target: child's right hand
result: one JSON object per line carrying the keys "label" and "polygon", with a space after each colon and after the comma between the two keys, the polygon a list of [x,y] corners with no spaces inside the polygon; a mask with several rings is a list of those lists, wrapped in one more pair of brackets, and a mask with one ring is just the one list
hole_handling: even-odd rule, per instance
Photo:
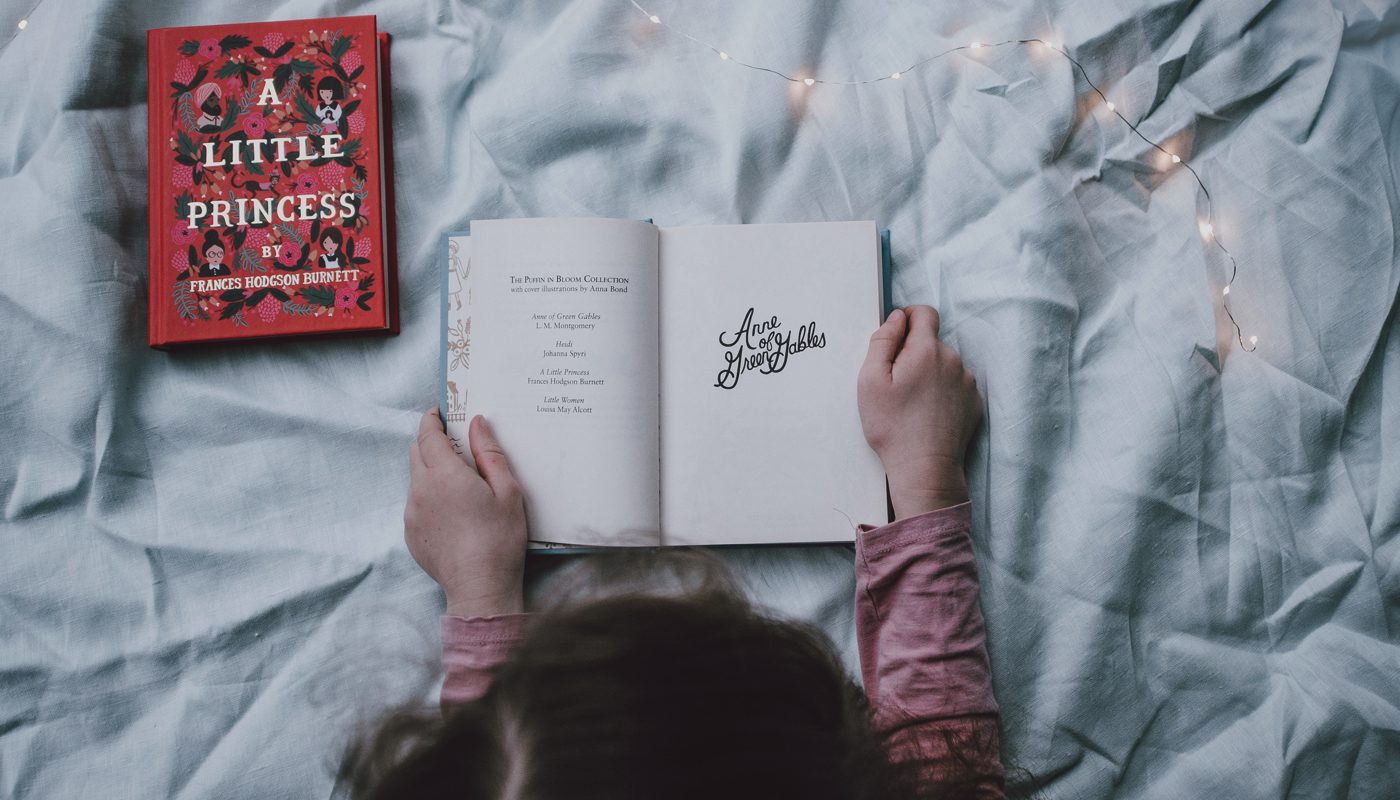
{"label": "child's right hand", "polygon": [[880,458],[888,476],[891,500],[897,520],[965,502],[968,498],[963,464],[968,444],[981,419],[982,403],[974,378],[953,349],[938,339],[939,318],[936,309],[923,305],[894,310],[882,326],[872,335],[868,352],[858,378],[858,406],[865,438]]}
{"label": "child's right hand", "polygon": [[404,514],[405,540],[414,559],[443,589],[446,596],[446,614],[468,618],[518,613],[523,610],[522,578],[528,535],[522,491],[490,426],[478,414],[469,425],[468,443],[477,466],[475,470],[457,454],[443,429],[440,417],[434,409],[421,418],[418,438],[410,447],[410,486]]}

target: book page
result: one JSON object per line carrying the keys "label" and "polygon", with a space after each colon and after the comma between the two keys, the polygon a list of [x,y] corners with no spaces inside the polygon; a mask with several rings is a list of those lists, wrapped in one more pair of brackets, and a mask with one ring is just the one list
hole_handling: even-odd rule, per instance
{"label": "book page", "polygon": [[739,544],[854,540],[854,523],[882,524],[887,520],[884,472],[861,432],[856,400],[856,378],[872,333],[879,324],[881,297],[878,236],[872,221],[778,225],[734,225],[662,229],[661,236],[661,379],[662,529],[665,544]]}
{"label": "book page", "polygon": [[[466,413],[465,398],[470,379],[471,329],[470,301],[471,283],[471,236],[467,233],[446,235],[441,293],[442,309],[440,345],[440,391],[439,406],[447,433],[455,451],[471,464],[468,440],[469,418]],[[589,548],[531,540],[526,546],[532,551],[577,551]]]}
{"label": "book page", "polygon": [[[466,424],[478,412],[490,421],[524,489],[532,541],[611,546],[659,544],[657,285],[657,229],[638,221],[595,219],[477,221],[471,227],[469,264],[460,264],[447,278],[461,282],[464,308],[461,344],[454,353],[452,330],[445,345],[449,362],[455,357],[470,361],[464,384],[448,384],[449,413],[464,444]],[[444,295],[453,303],[451,284]]]}

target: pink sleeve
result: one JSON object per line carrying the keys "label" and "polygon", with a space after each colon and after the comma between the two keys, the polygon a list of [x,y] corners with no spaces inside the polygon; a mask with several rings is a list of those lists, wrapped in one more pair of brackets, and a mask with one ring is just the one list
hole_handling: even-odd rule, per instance
{"label": "pink sleeve", "polygon": [[445,675],[441,693],[441,703],[445,711],[448,706],[474,701],[485,694],[495,669],[508,658],[516,643],[520,640],[525,622],[529,619],[530,614],[509,614],[496,616],[467,618],[452,616],[442,616],[442,659]]}
{"label": "pink sleeve", "polygon": [[922,778],[928,783],[960,786],[969,797],[1001,798],[1004,791],[1004,773],[999,756],[998,709],[992,690],[979,597],[979,586],[970,535],[970,505],[965,503],[878,527],[862,525],[856,545],[856,618],[858,647],[866,693],[874,710],[876,727],[886,741],[892,760],[915,763]]}

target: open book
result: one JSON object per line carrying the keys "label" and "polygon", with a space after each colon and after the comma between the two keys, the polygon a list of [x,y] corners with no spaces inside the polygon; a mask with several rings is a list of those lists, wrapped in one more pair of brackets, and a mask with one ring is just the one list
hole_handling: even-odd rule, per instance
{"label": "open book", "polygon": [[663,227],[633,220],[564,218],[474,221],[470,233],[447,235],[443,284],[442,405],[448,433],[466,459],[469,419],[481,413],[490,421],[525,492],[531,541],[590,546],[696,545],[852,541],[856,523],[887,521],[885,475],[862,435],[856,400],[856,379],[871,333],[881,322],[887,263],[873,222]]}

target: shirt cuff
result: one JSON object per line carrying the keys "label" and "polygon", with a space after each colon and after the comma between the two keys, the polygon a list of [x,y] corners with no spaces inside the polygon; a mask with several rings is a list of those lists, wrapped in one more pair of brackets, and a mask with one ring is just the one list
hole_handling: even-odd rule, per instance
{"label": "shirt cuff", "polygon": [[524,613],[468,618],[446,615],[442,616],[442,662],[445,674],[440,696],[444,711],[452,706],[476,700],[486,693],[496,668],[506,661],[521,638],[530,615]]}
{"label": "shirt cuff", "polygon": [[470,646],[475,644],[500,643],[514,643],[523,636],[523,628],[532,615],[528,613],[518,613],[468,618],[449,615],[442,616],[442,639],[444,648]]}
{"label": "shirt cuff", "polygon": [[857,542],[863,552],[869,555],[876,555],[898,549],[915,542],[931,542],[956,532],[969,530],[971,526],[971,504],[969,500],[959,504],[905,518],[880,526],[859,524]]}

